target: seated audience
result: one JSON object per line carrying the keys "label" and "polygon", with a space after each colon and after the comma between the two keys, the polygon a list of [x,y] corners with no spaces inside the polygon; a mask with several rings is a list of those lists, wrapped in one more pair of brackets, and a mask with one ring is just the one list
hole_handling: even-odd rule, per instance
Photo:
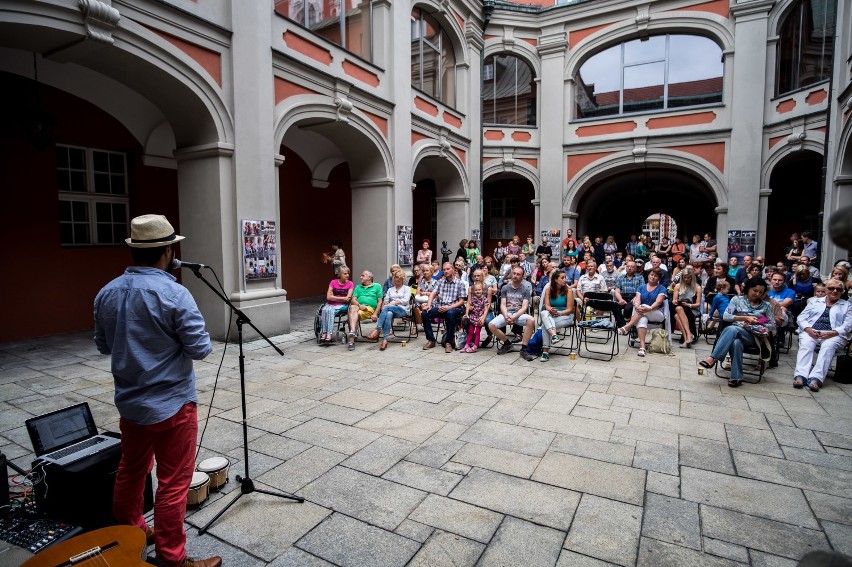
{"label": "seated audience", "polygon": [[683,271],[679,283],[674,288],[672,305],[675,319],[678,323],[681,333],[681,348],[690,348],[691,344],[697,341],[696,317],[700,314],[699,309],[703,299],[700,287],[695,280],[694,269],[690,266]]}
{"label": "seated audience", "polygon": [[640,347],[636,354],[641,357],[646,356],[645,347],[647,331],[647,326],[649,322],[659,323],[665,321],[664,302],[668,297],[666,289],[660,283],[663,271],[658,268],[654,268],[647,273],[648,283],[640,286],[633,300],[634,312],[629,322],[625,325],[618,329],[619,334],[627,335],[632,327],[636,325],[640,343]]}
{"label": "seated audience", "polygon": [[[348,340],[348,350],[355,350],[355,331],[358,327],[358,322],[368,319],[374,322],[378,320],[378,314],[382,301],[382,286],[373,282],[373,273],[365,269],[360,276],[360,284],[355,287],[352,293],[351,300],[348,310],[349,333]],[[374,331],[377,339],[378,334]]]}
{"label": "seated audience", "polygon": [[334,331],[334,319],[337,314],[346,312],[347,305],[351,298],[355,285],[349,280],[350,272],[348,266],[340,266],[338,270],[338,277],[330,282],[326,296],[326,301],[321,308],[320,321],[321,326],[319,339],[322,346],[330,346],[333,342],[332,334]]}
{"label": "seated audience", "polygon": [[[470,288],[470,293],[466,305],[466,311],[462,321],[465,327],[466,337],[466,343],[460,352],[469,353],[477,352],[480,339],[481,330],[486,325],[486,321],[491,305],[491,297],[490,288],[486,293],[486,289],[481,281],[475,281]],[[481,276],[481,271],[477,271],[478,276]]]}
{"label": "seated audience", "polygon": [[711,368],[728,354],[731,358],[731,376],[727,384],[731,387],[737,387],[742,383],[743,369],[743,354],[745,346],[754,347],[759,346],[753,333],[773,333],[775,329],[774,312],[769,302],[763,299],[768,286],[765,281],[759,278],[753,278],[745,281],[743,294],[735,297],[731,300],[723,316],[723,320],[729,324],[719,335],[710,356],[699,362],[702,367]]}
{"label": "seated audience", "polygon": [[374,331],[376,339],[381,332],[382,340],[379,350],[383,351],[387,348],[388,342],[388,337],[391,331],[393,319],[396,317],[408,317],[411,313],[411,288],[404,284],[404,272],[398,271],[392,277],[392,285],[384,295],[383,302],[375,331]]}
{"label": "seated audience", "polygon": [[501,329],[507,325],[516,323],[524,327],[520,356],[528,361],[534,360],[535,356],[528,352],[527,347],[535,326],[535,318],[528,313],[529,304],[531,299],[532,287],[530,283],[524,279],[523,269],[516,264],[512,269],[512,280],[501,289],[499,306],[500,312],[488,325],[490,332],[503,342],[497,354],[505,354],[512,351],[512,343],[508,341],[506,335]]}
{"label": "seated audience", "polygon": [[[824,298],[820,298],[807,306],[797,319],[799,330],[799,344],[793,386],[798,389],[806,385],[812,391],[819,391],[825,379],[828,370],[837,350],[843,347],[849,339],[852,328],[852,315],[849,302],[839,298],[845,289],[843,282],[832,278],[824,282],[828,293]],[[815,347],[819,347],[819,351],[814,362]]]}
{"label": "seated audience", "polygon": [[432,326],[433,319],[445,319],[445,335],[442,342],[446,353],[451,353],[455,347],[454,342],[454,336],[457,322],[461,316],[461,309],[465,302],[467,296],[465,287],[461,280],[455,276],[454,267],[449,263],[445,263],[443,267],[444,277],[438,281],[435,289],[430,293],[428,302],[423,306],[422,318],[424,331],[427,341],[422,349],[427,350],[436,347],[436,339],[433,333]]}
{"label": "seated audience", "polygon": [[567,284],[564,270],[555,270],[552,275],[549,285],[544,288],[541,313],[542,333],[542,347],[541,362],[547,362],[549,358],[549,352],[551,344],[559,341],[558,329],[568,327],[574,323],[574,298],[573,291]]}

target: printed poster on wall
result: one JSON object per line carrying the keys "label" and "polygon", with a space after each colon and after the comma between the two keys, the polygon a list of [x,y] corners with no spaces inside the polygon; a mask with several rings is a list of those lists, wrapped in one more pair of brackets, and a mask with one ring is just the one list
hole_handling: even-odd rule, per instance
{"label": "printed poster on wall", "polygon": [[547,239],[548,245],[552,248],[551,259],[559,259],[561,252],[561,230],[554,229],[552,230],[541,230],[541,236],[542,240]]}
{"label": "printed poster on wall", "polygon": [[477,244],[477,248],[481,248],[482,245],[481,240],[481,229],[477,228],[471,230],[471,240],[472,240]]}
{"label": "printed poster on wall", "polygon": [[401,266],[412,265],[413,261],[413,227],[409,225],[397,225],[397,240],[398,256],[397,263]]}
{"label": "printed poster on wall", "polygon": [[275,221],[269,220],[242,220],[244,271],[245,282],[275,279],[277,275],[277,248],[275,230]]}
{"label": "printed poster on wall", "polygon": [[754,256],[756,244],[756,230],[728,230],[728,258],[735,256],[741,259],[747,255]]}

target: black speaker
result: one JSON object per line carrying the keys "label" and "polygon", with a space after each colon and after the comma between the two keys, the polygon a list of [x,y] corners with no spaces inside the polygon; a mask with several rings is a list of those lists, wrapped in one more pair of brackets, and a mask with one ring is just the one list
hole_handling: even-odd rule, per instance
{"label": "black speaker", "polygon": [[[82,527],[89,530],[116,524],[112,511],[113,490],[121,455],[121,446],[116,446],[71,464],[63,466],[47,465],[39,467],[36,461],[33,466],[40,469],[43,473],[41,481],[36,483],[34,489],[37,514]],[[148,474],[145,485],[144,500],[144,511],[150,511],[153,507],[152,475]]]}

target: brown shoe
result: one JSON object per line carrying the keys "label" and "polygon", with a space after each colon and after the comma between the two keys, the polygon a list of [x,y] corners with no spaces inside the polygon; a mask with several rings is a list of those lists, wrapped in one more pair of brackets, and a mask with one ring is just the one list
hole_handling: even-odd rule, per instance
{"label": "brown shoe", "polygon": [[424,350],[426,350],[434,348],[436,345],[437,344],[433,341],[428,341],[424,344],[423,349]]}
{"label": "brown shoe", "polygon": [[448,344],[445,344],[445,352],[448,353],[452,353],[453,351],[453,347],[450,343],[446,343]]}
{"label": "brown shoe", "polygon": [[155,541],[155,533],[154,528],[150,527],[149,526],[146,530],[146,546],[154,545]]}
{"label": "brown shoe", "polygon": [[221,557],[217,556],[213,556],[206,559],[196,559],[188,557],[181,563],[181,567],[220,567],[222,563]]}

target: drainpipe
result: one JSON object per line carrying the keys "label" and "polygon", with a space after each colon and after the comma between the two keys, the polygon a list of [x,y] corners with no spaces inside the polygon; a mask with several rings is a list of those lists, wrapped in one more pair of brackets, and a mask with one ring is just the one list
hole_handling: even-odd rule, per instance
{"label": "drainpipe", "polygon": [[[483,245],[485,239],[484,230],[484,123],[485,112],[484,104],[481,104],[480,111],[480,134],[479,138],[480,152],[479,168],[480,178],[480,196],[479,203],[480,225],[480,250],[484,250]],[[482,5],[483,25],[482,29],[483,37],[483,48],[480,54],[480,93],[483,85],[484,69],[484,36],[494,10],[494,0],[483,0]]]}

